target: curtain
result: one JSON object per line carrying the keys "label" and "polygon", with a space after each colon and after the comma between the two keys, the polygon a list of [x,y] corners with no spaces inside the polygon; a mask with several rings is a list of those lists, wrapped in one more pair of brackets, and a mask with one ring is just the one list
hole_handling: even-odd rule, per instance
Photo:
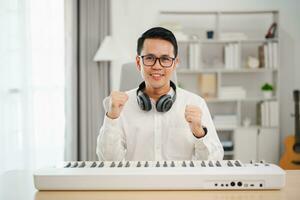
{"label": "curtain", "polygon": [[[103,99],[109,95],[110,88],[109,83],[109,62],[98,63],[92,60],[95,54],[105,36],[110,33],[110,0],[78,0],[75,7],[74,1],[70,0],[69,8],[67,13],[68,17],[65,19],[73,19],[74,26],[67,28],[68,37],[67,52],[69,51],[66,58],[68,62],[67,74],[72,74],[67,79],[67,83],[73,92],[68,98],[78,100],[68,101],[67,110],[67,116],[73,116],[73,118],[67,117],[66,148],[66,160],[97,160],[96,151],[96,140],[103,121],[104,111],[102,104]],[[78,52],[70,53],[75,45]],[[77,34],[74,33],[77,28]]]}
{"label": "curtain", "polygon": [[65,92],[64,51],[64,5],[62,0],[18,0],[14,1],[0,1],[0,24],[1,28],[0,35],[0,147],[0,173],[10,170],[17,169],[33,169],[48,165],[52,165],[64,159],[64,141],[65,117],[64,110],[65,100],[64,96]]}

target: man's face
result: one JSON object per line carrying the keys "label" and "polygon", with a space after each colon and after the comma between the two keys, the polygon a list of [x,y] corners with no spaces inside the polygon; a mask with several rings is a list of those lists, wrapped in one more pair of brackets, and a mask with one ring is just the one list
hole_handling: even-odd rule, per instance
{"label": "man's face", "polygon": [[[160,65],[159,59],[155,61],[157,62],[152,66],[146,66],[144,65],[141,57],[137,56],[136,59],[137,66],[142,75],[147,87],[151,87],[152,89],[156,89],[165,88],[169,87],[169,83],[173,72],[175,69],[178,62],[178,61],[177,57],[173,62],[172,66],[167,68]],[[174,57],[174,49],[172,44],[168,41],[160,39],[145,39],[141,53],[141,56],[150,55],[152,55],[158,58],[165,57],[175,58]]]}

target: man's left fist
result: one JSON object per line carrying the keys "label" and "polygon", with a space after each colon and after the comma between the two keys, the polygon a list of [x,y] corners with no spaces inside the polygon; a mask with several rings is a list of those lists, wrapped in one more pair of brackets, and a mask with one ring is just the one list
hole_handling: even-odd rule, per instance
{"label": "man's left fist", "polygon": [[192,105],[187,105],[185,109],[185,118],[186,120],[189,124],[191,130],[195,137],[196,136],[198,138],[203,137],[205,134],[205,132],[203,128],[202,127],[201,119],[202,115],[202,111],[201,110],[198,106]]}

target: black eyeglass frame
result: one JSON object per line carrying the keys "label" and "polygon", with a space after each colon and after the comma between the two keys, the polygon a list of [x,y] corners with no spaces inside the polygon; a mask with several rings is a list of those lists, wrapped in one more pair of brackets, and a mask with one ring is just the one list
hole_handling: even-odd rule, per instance
{"label": "black eyeglass frame", "polygon": [[[140,56],[142,55],[138,56],[141,58],[144,65],[144,66],[151,67],[155,65],[157,61],[158,60],[159,60],[159,64],[164,68],[168,68],[172,67],[173,63],[174,65],[174,60],[177,58],[173,58],[168,56],[157,57],[153,55],[144,55]],[[148,56],[153,56],[155,59],[154,63],[152,65],[148,65],[144,63],[144,57],[145,57]],[[171,62],[170,66],[168,66],[162,65],[161,60],[161,58],[166,58],[166,57],[171,59],[172,60],[172,64]]]}

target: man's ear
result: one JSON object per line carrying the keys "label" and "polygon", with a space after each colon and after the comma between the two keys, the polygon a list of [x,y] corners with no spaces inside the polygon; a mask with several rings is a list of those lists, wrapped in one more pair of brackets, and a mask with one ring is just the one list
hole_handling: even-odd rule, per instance
{"label": "man's ear", "polygon": [[136,59],[136,66],[139,71],[141,71],[141,60],[139,56],[137,54]]}

